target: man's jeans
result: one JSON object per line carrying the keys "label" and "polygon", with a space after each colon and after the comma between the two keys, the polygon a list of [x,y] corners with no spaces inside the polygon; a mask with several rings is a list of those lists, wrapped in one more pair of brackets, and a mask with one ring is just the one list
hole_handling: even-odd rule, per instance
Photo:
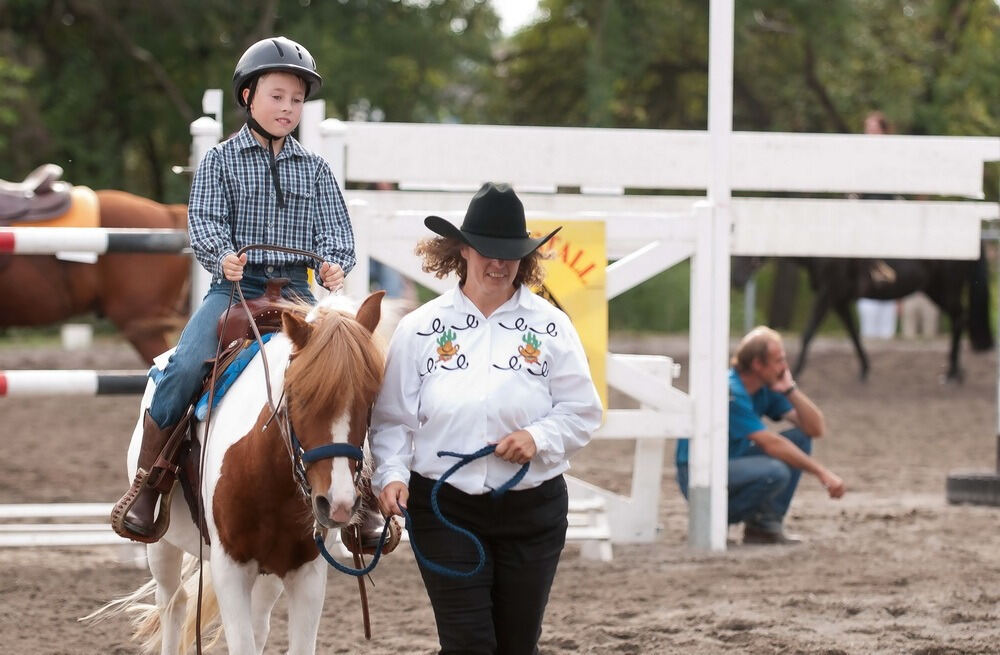
{"label": "man's jeans", "polygon": [[[801,476],[801,471],[765,454],[752,443],[745,456],[729,460],[728,471],[728,523],[746,522],[748,526],[772,533],[780,531],[783,519],[787,512]],[[781,433],[807,454],[811,453],[812,439],[798,428],[792,428]],[[677,469],[677,480],[683,494],[687,499],[689,473],[687,465],[679,465]]]}
{"label": "man's jeans", "polygon": [[[165,428],[177,423],[197,392],[201,389],[203,379],[211,367],[207,361],[215,357],[218,346],[218,321],[229,305],[232,283],[224,279],[213,281],[201,305],[192,316],[182,332],[175,351],[172,355],[157,386],[150,407],[150,415],[160,428]],[[281,291],[285,298],[301,298],[310,302],[315,302],[308,285],[307,273],[304,266],[278,266],[246,265],[240,285],[246,300],[262,296],[269,278],[288,277],[292,282]],[[232,311],[244,311],[238,307],[234,307]],[[233,300],[238,303],[238,293]]]}

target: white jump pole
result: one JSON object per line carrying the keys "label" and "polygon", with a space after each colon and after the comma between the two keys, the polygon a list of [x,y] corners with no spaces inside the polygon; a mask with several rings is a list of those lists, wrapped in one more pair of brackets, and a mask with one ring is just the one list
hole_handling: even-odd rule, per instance
{"label": "white jump pole", "polygon": [[147,382],[147,371],[49,370],[0,370],[0,398],[31,396],[70,395],[131,395],[144,393]]}
{"label": "white jump pole", "polygon": [[19,227],[0,228],[0,253],[40,255],[55,254],[66,251],[101,254],[114,253],[180,253],[189,246],[186,231],[169,228],[157,229],[126,228]]}

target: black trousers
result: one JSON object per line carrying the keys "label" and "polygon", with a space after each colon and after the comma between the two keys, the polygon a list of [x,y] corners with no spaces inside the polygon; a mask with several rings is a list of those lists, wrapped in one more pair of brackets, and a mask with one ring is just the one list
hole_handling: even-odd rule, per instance
{"label": "black trousers", "polygon": [[[494,500],[489,494],[469,495],[445,483],[438,494],[439,508],[448,520],[473,532],[483,543],[487,561],[478,575],[467,578],[448,577],[419,567],[434,611],[442,654],[530,655],[536,653],[545,608],[566,536],[567,527],[568,495],[564,478],[560,475],[532,489],[507,492]],[[411,539],[422,554],[437,564],[460,571],[471,571],[478,562],[478,553],[470,540],[443,525],[433,513],[429,498],[434,481],[411,472],[408,508],[412,523]]]}

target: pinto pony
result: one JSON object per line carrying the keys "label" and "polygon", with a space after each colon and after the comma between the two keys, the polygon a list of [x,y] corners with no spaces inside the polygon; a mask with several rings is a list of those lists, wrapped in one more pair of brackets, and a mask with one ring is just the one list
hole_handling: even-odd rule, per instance
{"label": "pinto pony", "polygon": [[[34,327],[60,322],[81,314],[95,312],[108,318],[149,364],[157,354],[169,349],[167,336],[182,327],[188,309],[187,296],[191,262],[190,256],[179,254],[102,254],[94,264],[60,260],[57,256],[35,255],[0,255],[0,327]],[[186,205],[165,205],[121,191],[97,190],[101,228],[185,228],[187,223]]]}
{"label": "pinto pony", "polygon": [[[356,483],[361,464],[340,456],[304,463],[304,484],[295,474],[300,453],[335,444],[362,445],[366,435],[368,412],[383,379],[384,347],[374,333],[380,318],[383,292],[375,292],[362,303],[356,314],[339,307],[346,299],[330,295],[309,311],[285,311],[282,316],[283,331],[273,336],[214,407],[206,436],[204,423],[197,432],[203,449],[202,491],[210,545],[207,560],[229,653],[262,653],[268,636],[270,611],[283,589],[288,595],[288,654],[314,654],[325,591],[327,565],[314,542],[315,530],[328,531],[380,517],[369,516]],[[197,567],[182,565],[186,553],[199,554],[199,533],[181,494],[173,494],[170,526],[162,540],[146,547],[153,580],[128,597],[114,601],[86,618],[96,619],[131,611],[138,636],[149,653],[158,646],[161,654],[185,652],[194,633],[190,578]],[[134,431],[128,457],[129,480],[135,472],[142,427],[141,417]],[[138,606],[143,596],[155,589],[155,608]],[[272,409],[264,379],[267,374],[277,412]],[[151,381],[139,415],[153,396]],[[205,602],[203,611],[210,615],[214,602]]]}

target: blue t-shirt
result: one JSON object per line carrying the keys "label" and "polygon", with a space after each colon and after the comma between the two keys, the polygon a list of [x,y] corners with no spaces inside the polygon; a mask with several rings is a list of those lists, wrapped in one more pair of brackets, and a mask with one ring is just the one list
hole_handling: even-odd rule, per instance
{"label": "blue t-shirt", "polygon": [[[789,400],[782,394],[764,386],[751,396],[747,391],[735,369],[729,369],[729,458],[733,459],[745,456],[752,442],[748,438],[751,433],[767,429],[760,417],[767,416],[773,420],[779,420],[793,408]],[[678,466],[688,464],[689,439],[678,439],[675,460]]]}

